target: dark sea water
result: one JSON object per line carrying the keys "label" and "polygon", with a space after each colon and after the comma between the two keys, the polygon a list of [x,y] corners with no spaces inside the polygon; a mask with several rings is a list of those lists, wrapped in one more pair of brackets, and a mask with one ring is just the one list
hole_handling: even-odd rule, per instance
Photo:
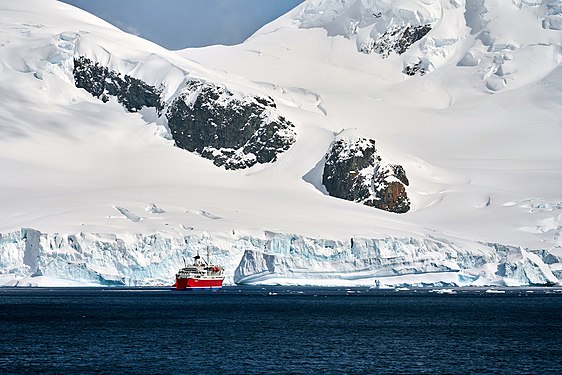
{"label": "dark sea water", "polygon": [[282,287],[254,288],[227,287],[220,292],[177,292],[161,289],[80,289],[0,288],[0,373],[208,374],[319,374],[323,373],[384,374],[452,373],[457,374],[562,374],[562,291],[555,289],[514,289],[502,294],[489,294],[485,290],[459,289],[455,295],[439,294],[425,290],[396,291],[392,290],[293,288]]}

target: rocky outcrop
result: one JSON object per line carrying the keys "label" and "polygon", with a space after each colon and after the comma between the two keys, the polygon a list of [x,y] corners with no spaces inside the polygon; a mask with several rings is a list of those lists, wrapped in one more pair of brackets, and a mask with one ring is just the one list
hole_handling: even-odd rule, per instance
{"label": "rocky outcrop", "polygon": [[401,165],[389,164],[383,162],[375,147],[375,141],[361,136],[352,130],[345,130],[338,135],[326,155],[322,181],[328,193],[332,196],[360,203],[387,211],[398,213],[404,213],[410,210],[410,201],[407,195],[405,187],[409,185],[404,169]]}
{"label": "rocky outcrop", "polygon": [[323,175],[323,183],[330,195],[347,200],[359,202],[363,202],[371,196],[371,186],[374,175],[374,167],[379,164],[381,159],[376,153],[375,144],[374,140],[361,139],[351,143],[348,139],[340,138],[333,142],[330,150],[326,156],[326,160]]}
{"label": "rocky outcrop", "polygon": [[428,70],[428,62],[423,60],[419,60],[417,63],[409,64],[404,67],[403,72],[405,74],[411,76],[413,76],[418,73],[422,76],[426,74]]}
{"label": "rocky outcrop", "polygon": [[348,1],[338,0],[306,1],[294,18],[300,22],[299,27],[308,29],[313,28],[324,28],[330,37],[339,36],[349,39],[355,39],[359,51],[365,53],[378,53],[387,58],[391,53],[402,54],[431,31],[433,27],[438,25],[443,16],[443,10],[438,2],[432,1],[417,2],[411,1],[406,2],[367,0]]}
{"label": "rocky outcrop", "polygon": [[201,81],[191,81],[167,109],[166,115],[171,133],[178,147],[197,153],[213,162],[216,166],[223,166],[227,169],[238,169],[250,167],[258,163],[267,163],[275,161],[278,155],[288,149],[296,140],[294,125],[283,117],[277,114],[276,106],[272,98],[252,96],[231,91],[224,87]]}
{"label": "rocky outcrop", "polygon": [[405,174],[403,167],[399,165],[390,164],[386,165],[380,165],[375,168],[373,179],[373,185],[374,192],[373,197],[364,201],[364,205],[372,206],[389,212],[402,213],[409,211],[410,207],[410,202],[406,192],[405,186],[409,186],[409,182]]}
{"label": "rocky outcrop", "polygon": [[107,68],[96,62],[82,56],[74,59],[74,66],[73,73],[76,87],[84,89],[94,96],[105,102],[109,101],[109,96],[113,96],[130,112],[136,112],[145,107],[151,107],[156,109],[159,114],[163,108],[163,104],[161,97],[162,90],[128,75],[123,75]]}
{"label": "rocky outcrop", "polygon": [[[198,154],[213,161],[215,165],[231,169],[247,168],[259,163],[267,163],[275,161],[279,154],[287,150],[297,140],[293,124],[277,113],[276,105],[271,97],[262,97],[233,92],[226,88],[211,83],[192,80],[186,83],[186,87],[166,108],[166,116],[171,135],[178,147]],[[104,102],[108,102],[111,95],[130,112],[135,112],[144,107],[151,107],[157,110],[158,115],[164,112],[165,104],[161,97],[162,90],[128,75],[123,75],[85,57],[79,57],[74,60],[74,76],[76,87],[84,89]]]}
{"label": "rocky outcrop", "polygon": [[423,38],[432,29],[430,25],[421,25],[417,26],[405,25],[407,26],[393,27],[387,30],[380,38],[375,41],[372,47],[372,51],[379,54],[384,58],[388,57],[393,52],[399,55],[404,53],[413,44]]}

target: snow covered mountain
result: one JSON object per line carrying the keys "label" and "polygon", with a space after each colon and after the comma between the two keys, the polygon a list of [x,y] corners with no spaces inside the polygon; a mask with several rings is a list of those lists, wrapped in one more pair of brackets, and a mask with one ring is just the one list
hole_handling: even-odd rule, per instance
{"label": "snow covered mountain", "polygon": [[242,45],[170,51],[122,31],[76,8],[50,0],[1,1],[0,10],[0,187],[0,284],[11,285],[140,285],[169,284],[184,259],[208,247],[226,268],[228,282],[340,285],[548,285],[562,280],[562,8],[558,1],[450,0],[310,0],[263,28]]}

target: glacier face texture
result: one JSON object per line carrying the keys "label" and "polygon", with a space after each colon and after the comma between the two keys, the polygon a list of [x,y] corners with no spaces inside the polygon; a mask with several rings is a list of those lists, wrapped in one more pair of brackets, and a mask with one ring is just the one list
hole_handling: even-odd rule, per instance
{"label": "glacier face texture", "polygon": [[274,280],[280,283],[292,281],[296,284],[325,285],[412,285],[416,286],[445,285],[461,286],[472,285],[553,285],[559,282],[549,268],[537,254],[518,248],[495,245],[473,245],[469,248],[454,243],[447,240],[429,237],[424,239],[408,238],[393,238],[375,239],[353,238],[348,242],[315,239],[270,233],[265,251],[246,250],[234,276],[234,282],[244,284],[269,284]]}
{"label": "glacier face texture", "polygon": [[214,262],[226,266],[226,284],[261,284],[394,286],[399,285],[430,286],[451,285],[455,286],[480,285],[516,286],[521,285],[553,285],[559,282],[550,268],[560,269],[559,256],[548,251],[537,252],[496,244],[458,244],[445,239],[433,238],[384,238],[378,239],[352,238],[348,241],[312,238],[282,233],[266,232],[263,238],[230,234],[211,234],[206,232],[187,236],[158,233],[150,235],[125,235],[82,233],[76,235],[46,234],[30,228],[19,231],[0,235],[0,279],[6,285],[42,285],[41,280],[47,278],[71,281],[91,285],[125,285],[130,286],[171,285],[178,269],[198,252],[205,255],[208,248]]}
{"label": "glacier face texture", "polygon": [[151,235],[125,235],[82,233],[76,235],[44,234],[32,229],[24,229],[20,231],[0,236],[0,277],[18,279],[42,276],[88,284],[107,285],[172,285],[175,273],[198,251],[205,255],[208,248],[213,260],[230,268],[236,267],[229,262],[243,252],[237,246],[245,246],[245,240],[230,241],[228,249],[218,248],[208,235],[174,236],[158,233]]}

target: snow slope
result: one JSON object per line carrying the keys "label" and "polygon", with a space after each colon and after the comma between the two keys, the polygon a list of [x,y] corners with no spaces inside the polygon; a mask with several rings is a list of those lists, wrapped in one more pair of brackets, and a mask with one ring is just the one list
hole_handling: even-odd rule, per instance
{"label": "snow slope", "polygon": [[[227,267],[229,282],[370,285],[379,279],[390,284],[522,285],[555,283],[562,275],[562,167],[562,90],[560,10],[553,1],[367,0],[310,0],[257,32],[246,43],[231,47],[218,46],[173,52],[121,31],[87,13],[53,0],[0,1],[0,164],[0,274],[7,283],[39,284],[48,277],[97,284],[167,284],[185,258],[210,245]],[[175,98],[189,79],[202,79],[245,93],[273,97],[280,113],[296,125],[297,142],[275,162],[233,172],[215,166],[210,161],[173,146],[164,117],[149,109],[129,114],[114,98],[106,104],[73,85],[73,57],[85,56],[109,68],[162,88],[165,101]],[[409,178],[410,213],[398,215],[327,196],[321,182],[323,159],[336,134],[351,127],[376,140],[379,152],[403,166]],[[388,29],[431,24],[431,30],[400,55],[363,47],[376,45]],[[420,62],[426,74],[404,75],[405,67]]]}

